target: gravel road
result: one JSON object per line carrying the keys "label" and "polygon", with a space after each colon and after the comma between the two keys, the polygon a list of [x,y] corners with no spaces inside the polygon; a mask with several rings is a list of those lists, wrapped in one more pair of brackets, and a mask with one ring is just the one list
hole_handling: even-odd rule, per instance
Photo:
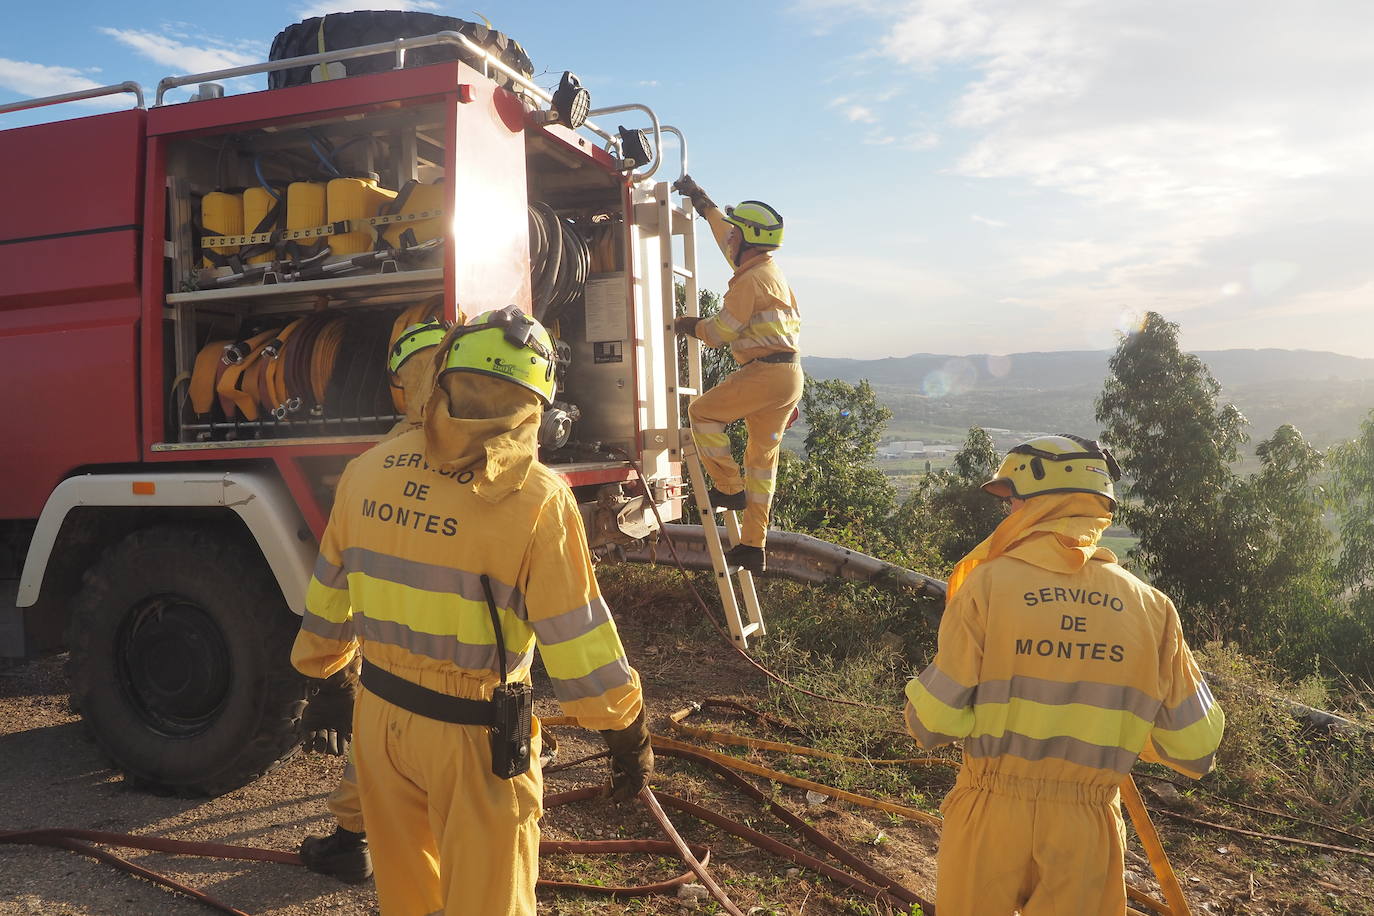
{"label": "gravel road", "polygon": [[[337,758],[299,754],[275,772],[239,790],[214,799],[179,799],[129,789],[85,735],[79,718],[69,710],[61,658],[38,661],[0,672],[0,824],[5,829],[73,827],[294,851],[304,836],[333,829],[323,802],[343,766]],[[43,914],[47,916],[207,913],[209,908],[70,852],[34,847],[0,846],[0,914]],[[298,868],[266,863],[241,863],[128,851],[129,860],[173,877],[251,913],[298,916],[325,913],[341,916],[376,913],[376,899],[370,885],[355,889]]]}
{"label": "gravel road", "polygon": [[[70,827],[295,851],[303,837],[334,829],[324,803],[343,766],[340,758],[300,753],[255,783],[215,799],[162,797],[128,787],[85,734],[80,718],[70,710],[62,656],[31,661],[0,672],[0,830]],[[116,914],[206,914],[210,908],[70,851],[0,844],[0,915],[101,916]],[[292,866],[226,861],[113,849],[139,865],[170,876],[255,916],[283,916],[376,914],[378,905],[371,883],[355,888]],[[666,712],[711,694],[731,694],[756,680],[716,646],[683,643],[649,621],[622,621],[624,640],[647,685],[657,731]],[[689,818],[673,817],[687,840],[711,845],[716,876],[730,883],[740,905],[767,904],[757,912],[822,914],[853,912],[823,879],[788,872],[789,866]],[[547,812],[542,825],[546,839],[660,838],[642,810],[588,802]],[[546,862],[545,873],[582,881],[617,875],[628,883],[665,878],[684,870],[669,863],[573,859]],[[613,903],[586,895],[541,893],[540,915],[683,913],[672,897]],[[875,864],[890,868],[917,858],[921,874],[905,876],[929,892],[933,836],[926,827],[885,827],[895,841],[907,833],[920,851],[901,843],[872,854]],[[674,793],[726,810],[736,806],[707,781],[665,760],[655,781]],[[817,816],[840,836],[870,836],[887,822],[833,807]],[[567,728],[555,730],[561,744],[559,759],[567,762],[602,749],[599,737]],[[548,778],[549,793],[604,780],[604,763],[598,762]],[[536,710],[541,716],[559,715],[546,684],[536,677]],[[746,818],[752,811],[740,807],[730,813]]]}

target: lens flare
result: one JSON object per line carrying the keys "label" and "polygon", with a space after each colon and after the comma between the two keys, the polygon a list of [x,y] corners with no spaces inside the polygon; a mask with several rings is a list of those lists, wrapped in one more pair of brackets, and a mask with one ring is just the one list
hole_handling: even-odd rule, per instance
{"label": "lens flare", "polygon": [[1128,309],[1122,311],[1118,316],[1115,326],[1116,330],[1121,337],[1129,337],[1139,333],[1145,328],[1145,312],[1134,309]]}
{"label": "lens flare", "polygon": [[978,370],[971,361],[961,358],[954,358],[945,362],[942,367],[927,374],[923,380],[922,387],[923,392],[927,397],[938,398],[965,393],[976,387],[978,376]]}
{"label": "lens flare", "polygon": [[1287,261],[1275,260],[1257,262],[1250,268],[1250,288],[1257,294],[1263,296],[1273,295],[1287,286],[1297,275],[1299,271],[1298,265]]}
{"label": "lens flare", "polygon": [[1010,373],[1012,365],[1011,357],[1006,355],[997,355],[986,357],[986,369],[989,375],[995,378],[1004,378]]}

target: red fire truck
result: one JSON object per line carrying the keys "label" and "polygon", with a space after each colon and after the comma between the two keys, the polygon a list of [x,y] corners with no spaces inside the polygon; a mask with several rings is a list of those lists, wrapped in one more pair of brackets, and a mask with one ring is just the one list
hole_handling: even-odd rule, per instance
{"label": "red fire truck", "polygon": [[[695,304],[693,216],[659,179],[662,135],[675,133],[685,171],[684,138],[640,104],[593,108],[572,73],[550,94],[535,84],[520,46],[484,28],[441,17],[369,13],[308,20],[281,33],[268,63],[162,80],[149,108],[135,83],[0,106],[1,113],[120,93],[135,95],[133,109],[0,131],[0,403],[9,431],[0,463],[0,656],[69,649],[73,700],[106,753],[134,782],[185,793],[218,793],[243,784],[295,750],[309,693],[287,660],[335,483],[345,463],[377,441],[402,412],[387,386],[386,355],[399,323],[420,314],[456,318],[513,303],[546,321],[558,338],[560,390],[541,431],[542,455],[574,488],[594,547],[641,540],[654,531],[651,499],[665,520],[681,515],[680,412],[701,377],[695,345],[683,366],[670,331],[676,283]],[[643,119],[645,130],[606,131],[593,119],[622,111]],[[268,90],[226,95],[222,85],[268,73]],[[197,85],[193,98],[170,105],[167,93]]]}

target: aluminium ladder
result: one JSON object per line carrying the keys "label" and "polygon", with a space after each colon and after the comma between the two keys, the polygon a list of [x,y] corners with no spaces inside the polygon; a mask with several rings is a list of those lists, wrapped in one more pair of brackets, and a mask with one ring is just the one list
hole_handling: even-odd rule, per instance
{"label": "aluminium ladder", "polygon": [[[705,472],[689,428],[685,428],[683,400],[696,396],[702,390],[701,343],[695,338],[687,338],[686,386],[681,385],[678,350],[670,329],[676,314],[676,283],[682,281],[685,294],[685,315],[699,315],[699,292],[696,274],[695,213],[689,205],[675,207],[667,181],[654,187],[655,223],[665,237],[660,266],[660,292],[669,343],[664,348],[669,358],[669,427],[676,432],[676,455],[690,478],[693,498],[698,508],[730,637],[740,649],[747,648],[749,637],[766,634],[752,574],[748,570],[728,566],[723,556],[728,548],[741,542],[738,512],[714,509],[709,504]],[[716,511],[722,512],[728,545],[723,544],[716,522]],[[683,265],[674,264],[674,241],[681,238]]]}
{"label": "aluminium ladder", "polygon": [[[690,474],[694,500],[700,515],[708,551],[711,557],[715,578],[731,637],[739,648],[746,649],[748,637],[766,633],[752,573],[742,567],[728,567],[724,555],[727,548],[723,544],[715,518],[717,511],[723,515],[725,532],[731,547],[740,543],[739,513],[732,510],[714,509],[709,502],[705,472],[688,428],[681,431],[681,454]],[[734,590],[737,583],[739,588],[739,598]],[[744,614],[740,614],[742,598]]]}

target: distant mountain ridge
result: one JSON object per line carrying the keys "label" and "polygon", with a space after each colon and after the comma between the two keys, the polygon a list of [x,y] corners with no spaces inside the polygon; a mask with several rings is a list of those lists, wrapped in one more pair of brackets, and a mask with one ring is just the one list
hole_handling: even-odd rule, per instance
{"label": "distant mountain ridge", "polygon": [[[959,356],[920,353],[905,357],[868,360],[803,356],[802,363],[806,372],[817,379],[837,379],[853,383],[865,378],[874,385],[904,388],[939,396],[979,389],[1055,390],[1088,387],[1100,388],[1106,376],[1111,350],[1029,352],[997,356],[982,354]],[[1224,387],[1295,380],[1374,380],[1374,359],[1352,357],[1330,352],[1271,348],[1194,351]]]}

